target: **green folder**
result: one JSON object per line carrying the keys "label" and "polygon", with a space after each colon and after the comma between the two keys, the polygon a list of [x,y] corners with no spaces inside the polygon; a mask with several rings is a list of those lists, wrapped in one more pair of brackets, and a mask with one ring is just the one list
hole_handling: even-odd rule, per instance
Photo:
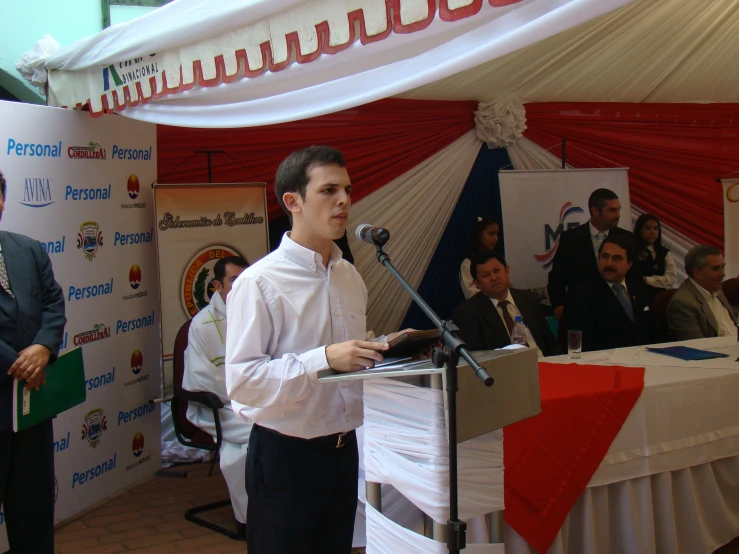
{"label": "green folder", "polygon": [[38,391],[24,389],[25,382],[15,380],[13,394],[13,430],[17,432],[31,427],[40,423],[84,402],[86,398],[86,389],[82,349],[77,347],[58,358],[55,363],[45,368],[46,378],[46,383],[42,385]]}

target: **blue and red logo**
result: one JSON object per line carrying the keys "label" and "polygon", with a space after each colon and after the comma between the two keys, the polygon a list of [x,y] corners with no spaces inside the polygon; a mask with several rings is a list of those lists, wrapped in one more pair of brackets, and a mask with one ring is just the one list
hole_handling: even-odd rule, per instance
{"label": "blue and red logo", "polygon": [[144,448],[144,438],[143,433],[137,432],[133,438],[132,445],[132,452],[135,457],[140,457],[143,452]]}
{"label": "blue and red logo", "polygon": [[576,221],[565,221],[575,214],[581,214],[586,212],[582,208],[575,206],[570,202],[566,202],[560,210],[559,223],[554,231],[549,224],[544,225],[545,244],[546,252],[543,254],[535,254],[536,260],[541,264],[544,269],[548,269],[551,265],[556,254],[561,236],[565,229],[565,225],[569,229],[579,226],[581,224]]}
{"label": "blue and red logo", "polygon": [[141,283],[142,277],[141,268],[135,264],[131,266],[129,273],[129,279],[130,285],[133,290],[138,289]]}

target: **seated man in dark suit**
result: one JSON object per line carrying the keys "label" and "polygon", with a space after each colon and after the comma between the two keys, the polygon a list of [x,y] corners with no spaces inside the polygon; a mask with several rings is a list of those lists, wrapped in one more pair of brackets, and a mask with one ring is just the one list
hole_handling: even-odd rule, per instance
{"label": "seated man in dark suit", "polygon": [[527,342],[530,347],[538,347],[541,356],[553,356],[561,353],[559,346],[542,314],[537,300],[533,293],[510,288],[509,281],[510,269],[502,255],[493,250],[471,260],[470,271],[479,292],[454,309],[453,319],[460,329],[460,335],[471,350],[484,350],[501,348],[511,344],[510,334],[514,324],[515,317],[521,315],[527,327]]}
{"label": "seated man in dark suit", "polygon": [[[54,554],[54,506],[55,490],[53,433],[52,420],[47,420],[17,433],[12,430],[12,402],[13,380],[22,381],[26,389],[44,387],[46,366],[55,360],[62,340],[66,321],[62,288],[55,281],[50,260],[38,241],[19,234],[0,231],[0,502],[3,506],[10,549],[13,553]],[[0,186],[2,193],[0,200],[0,217],[4,208],[6,183],[0,171]]]}
{"label": "seated man in dark suit", "polygon": [[608,236],[620,234],[631,238],[632,232],[617,227],[620,217],[621,205],[617,195],[609,189],[597,189],[590,196],[588,202],[590,217],[589,222],[563,232],[559,239],[559,243],[548,278],[548,293],[555,316],[560,319],[569,290],[582,281],[598,277],[598,257],[599,247]]}
{"label": "seated man in dark suit", "polygon": [[725,276],[725,263],[721,252],[715,248],[707,245],[699,245],[692,248],[686,255],[685,266],[688,276],[671,299],[667,307],[666,315],[668,326],[668,334],[671,340],[686,340],[707,337],[727,336],[737,340],[737,319],[732,308],[722,290],[722,283]]}
{"label": "seated man in dark suit", "polygon": [[592,351],[649,344],[655,340],[654,327],[651,312],[651,293],[641,278],[626,277],[632,265],[636,254],[635,244],[630,238],[619,235],[611,235],[601,245],[599,255],[599,276],[576,285],[568,294],[565,311],[565,319],[569,330],[582,330],[582,351]]}

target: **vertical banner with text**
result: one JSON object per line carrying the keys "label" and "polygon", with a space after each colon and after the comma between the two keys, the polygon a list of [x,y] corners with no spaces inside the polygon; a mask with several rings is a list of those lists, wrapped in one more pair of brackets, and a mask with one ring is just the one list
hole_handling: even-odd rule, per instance
{"label": "vertical banner with text", "polygon": [[739,277],[739,179],[722,179],[723,195],[724,219],[724,253],[726,264],[726,274],[727,278]]}
{"label": "vertical banner with text", "polygon": [[[55,521],[61,521],[160,469],[160,421],[158,405],[150,403],[160,390],[159,288],[157,279],[153,195],[149,185],[156,177],[156,126],[120,117],[92,118],[84,112],[0,101],[0,168],[7,181],[6,201],[0,229],[23,234],[38,240],[51,258],[55,277],[63,289],[67,320],[61,353],[80,345],[84,356],[87,402],[59,415],[54,421],[56,490]],[[0,525],[0,552],[6,549],[4,528]]]}
{"label": "vertical banner with text", "polygon": [[206,184],[188,185],[158,184],[155,188],[160,286],[161,290],[163,373],[163,396],[169,398],[172,392],[172,362],[175,337],[181,326],[208,304],[213,293],[213,267],[220,258],[231,256],[242,256],[250,265],[269,252],[265,183],[247,183],[243,184]]}
{"label": "vertical banner with text", "polygon": [[512,285],[518,288],[529,289],[547,286],[548,274],[558,246],[561,232],[589,221],[588,200],[591,193],[598,188],[608,188],[618,195],[622,207],[619,227],[632,231],[627,168],[609,169],[504,170],[499,172],[506,258],[511,270]]}

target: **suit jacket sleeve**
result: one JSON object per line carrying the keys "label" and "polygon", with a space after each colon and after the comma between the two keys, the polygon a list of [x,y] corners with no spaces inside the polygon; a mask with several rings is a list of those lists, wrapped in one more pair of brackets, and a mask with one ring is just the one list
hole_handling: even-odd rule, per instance
{"label": "suit jacket sleeve", "polygon": [[602,349],[601,345],[596,336],[595,314],[593,308],[597,309],[602,304],[599,302],[593,302],[593,298],[589,298],[587,283],[583,283],[573,288],[568,295],[565,311],[565,319],[568,330],[580,330],[582,333],[582,351],[592,351]]}
{"label": "suit jacket sleeve", "polygon": [[63,337],[64,327],[66,323],[64,295],[61,286],[55,281],[50,258],[38,242],[35,241],[33,255],[36,263],[40,285],[40,290],[42,310],[41,323],[32,343],[45,346],[51,350],[50,364],[56,359]]}
{"label": "suit jacket sleeve", "polygon": [[675,294],[668,305],[666,312],[666,317],[668,325],[668,332],[670,339],[678,341],[695,339],[704,337],[704,334],[696,317],[691,306],[684,302]]}
{"label": "suit jacket sleeve", "polygon": [[548,292],[550,301],[553,308],[564,306],[567,292],[567,274],[569,261],[567,259],[567,251],[569,247],[567,233],[562,233],[559,245],[552,264],[552,267],[548,275]]}
{"label": "suit jacket sleeve", "polygon": [[13,347],[1,340],[0,341],[0,384],[6,379],[11,379],[7,372],[18,357],[18,354]]}
{"label": "suit jacket sleeve", "polygon": [[459,328],[459,335],[465,342],[470,350],[486,350],[482,322],[480,318],[468,303],[470,302],[466,302],[455,308],[453,315],[453,321]]}

